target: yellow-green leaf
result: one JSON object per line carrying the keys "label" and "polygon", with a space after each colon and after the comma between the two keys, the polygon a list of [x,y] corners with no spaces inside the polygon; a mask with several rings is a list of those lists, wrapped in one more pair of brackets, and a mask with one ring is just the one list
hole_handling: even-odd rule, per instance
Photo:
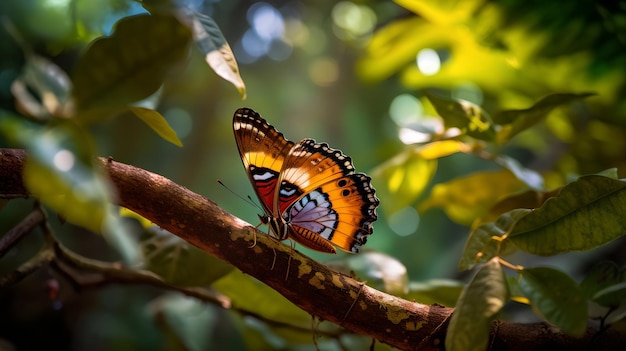
{"label": "yellow-green leaf", "polygon": [[623,236],[626,232],[626,182],[596,175],[588,175],[580,178],[576,181],[565,186],[557,196],[548,200],[538,209],[530,213],[518,222],[512,231],[510,237],[517,247],[527,252],[538,255],[553,255],[566,252],[589,250],[605,244]]}
{"label": "yellow-green leaf", "polygon": [[504,214],[498,218],[496,222],[482,224],[471,233],[466,243],[459,265],[459,270],[465,270],[473,268],[476,264],[483,263],[497,256],[505,256],[511,254],[516,248],[507,239],[508,234],[518,220],[529,213],[531,210],[518,209]]}
{"label": "yellow-green leaf", "polygon": [[554,108],[564,105],[573,101],[579,100],[594,95],[593,93],[573,94],[567,94],[562,93],[558,94],[552,94],[543,98],[529,108],[518,110],[509,110],[503,111],[494,115],[494,121],[499,124],[511,124],[510,128],[504,128],[498,135],[498,142],[503,143],[509,140],[514,136],[537,123],[547,116]]}
{"label": "yellow-green leaf", "polygon": [[419,207],[419,211],[423,212],[431,208],[437,207],[441,207],[451,219],[458,223],[467,225],[471,224],[474,220],[487,214],[494,204],[504,197],[523,188],[524,184],[508,170],[503,170],[495,172],[487,172],[477,173],[464,177],[458,178],[446,183],[438,184],[434,187],[430,195]]}
{"label": "yellow-green leaf", "polygon": [[423,92],[439,114],[444,120],[447,129],[454,127],[459,129],[468,135],[478,139],[490,141],[495,138],[495,134],[494,125],[488,113],[479,106],[467,101],[460,100],[446,97],[427,91]]}
{"label": "yellow-green leaf", "polygon": [[467,144],[463,142],[455,140],[447,140],[443,141],[430,142],[420,147],[417,151],[422,158],[427,159],[435,159],[440,158],[451,155],[455,153],[461,152],[466,153],[470,152],[472,148]]}
{"label": "yellow-green leaf", "polygon": [[221,77],[234,85],[242,96],[242,100],[246,98],[246,88],[242,78],[234,55],[229,45],[215,21],[210,17],[198,12],[182,11],[182,14],[191,26],[195,43],[205,56],[205,60],[214,71]]}
{"label": "yellow-green leaf", "polygon": [[162,115],[156,111],[151,109],[140,107],[130,107],[129,110],[131,112],[145,123],[160,136],[164,139],[168,141],[177,146],[182,147],[182,143],[178,137],[176,133],[171,127]]}
{"label": "yellow-green leaf", "polygon": [[445,341],[446,351],[483,351],[487,349],[489,337],[489,325],[492,319],[502,308],[508,299],[508,286],[505,275],[501,266],[497,259],[492,259],[480,268],[472,280],[462,292],[450,321]]}
{"label": "yellow-green leaf", "polygon": [[435,174],[437,167],[437,159],[426,159],[420,156],[419,151],[413,150],[409,150],[398,155],[379,166],[372,171],[372,177],[377,180],[377,193],[380,198],[386,200],[381,202],[382,208],[389,216],[401,209],[414,203],[422,194]]}
{"label": "yellow-green leaf", "polygon": [[464,284],[458,281],[443,279],[434,279],[426,281],[410,282],[409,285],[409,291],[406,295],[400,295],[407,300],[429,305],[436,303],[449,307],[454,307],[459,297],[465,286]]}
{"label": "yellow-green leaf", "polygon": [[25,184],[31,195],[66,218],[68,222],[87,228],[96,233],[101,233],[104,237],[122,256],[129,263],[136,263],[140,257],[133,238],[121,221],[112,204],[113,192],[110,182],[100,167],[95,166],[91,140],[75,124],[59,122],[54,128],[43,128],[3,113],[0,123],[0,131],[9,137],[15,145],[27,149],[28,155],[23,174]]}
{"label": "yellow-green leaf", "polygon": [[326,262],[326,264],[334,268],[347,274],[353,274],[360,280],[367,281],[370,286],[394,295],[399,295],[407,293],[408,289],[408,273],[406,268],[399,260],[379,252],[367,251],[357,255],[342,256],[343,258]]}

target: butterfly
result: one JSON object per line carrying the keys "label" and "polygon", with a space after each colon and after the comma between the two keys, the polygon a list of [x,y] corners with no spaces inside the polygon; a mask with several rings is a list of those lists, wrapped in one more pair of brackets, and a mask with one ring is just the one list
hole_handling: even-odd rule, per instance
{"label": "butterfly", "polygon": [[380,203],[371,184],[371,178],[363,173],[356,173],[350,157],[324,143],[320,143],[308,138],[295,143],[286,138],[252,109],[240,108],[235,113],[233,119],[234,135],[242,161],[251,183],[263,207],[264,214],[259,216],[263,224],[269,224],[270,234],[281,241],[289,238],[311,249],[327,253],[336,253],[334,246],[348,252],[357,253],[373,232],[372,223],[377,219],[376,208]]}

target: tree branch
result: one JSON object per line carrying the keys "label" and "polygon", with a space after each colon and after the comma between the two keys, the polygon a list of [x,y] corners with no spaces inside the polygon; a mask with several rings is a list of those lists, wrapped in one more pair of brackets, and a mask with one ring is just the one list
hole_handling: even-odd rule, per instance
{"label": "tree branch", "polygon": [[[430,306],[408,301],[376,290],[343,274],[336,272],[258,231],[245,222],[224,211],[213,202],[159,175],[108,159],[101,159],[102,163],[117,189],[119,204],[136,212],[201,249],[235,266],[245,273],[257,278],[283,295],[297,306],[311,314],[340,325],[353,332],[371,337],[402,350],[443,350],[448,317],[454,310],[436,305]],[[590,326],[582,339],[575,339],[544,323],[528,324],[510,323],[497,321],[492,324],[492,350],[550,350],[556,347],[574,350],[592,349],[599,350],[626,344],[626,337],[613,329],[606,330],[602,337],[593,338],[599,331],[598,326]],[[0,149],[0,194],[15,196],[28,196],[20,175],[26,158],[23,150]],[[256,246],[249,248],[256,234]],[[270,269],[275,261],[274,269]]]}

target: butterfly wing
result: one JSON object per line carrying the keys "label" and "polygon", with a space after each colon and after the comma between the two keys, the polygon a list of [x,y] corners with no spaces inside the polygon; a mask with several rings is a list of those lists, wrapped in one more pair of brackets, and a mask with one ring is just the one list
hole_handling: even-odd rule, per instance
{"label": "butterfly wing", "polygon": [[251,109],[241,108],[235,112],[233,120],[234,135],[241,158],[251,183],[265,211],[267,216],[274,218],[279,217],[280,213],[275,206],[276,192],[278,188],[279,176],[284,163],[285,157],[293,147],[294,143],[285,139],[283,135],[270,125],[257,113]]}
{"label": "butterfly wing", "polygon": [[350,157],[324,143],[317,143],[311,139],[304,139],[296,144],[285,139],[283,135],[270,125],[257,113],[250,109],[243,108],[236,111],[233,120],[234,135],[242,161],[255,191],[261,202],[271,228],[278,238],[282,240],[289,236],[303,245],[315,250],[331,253],[336,252],[332,244],[350,252],[357,252],[372,232],[372,224],[377,218],[375,210],[379,203],[369,177],[361,173],[355,173]]}
{"label": "butterfly wing", "polygon": [[[328,242],[332,243],[345,251],[358,252],[361,245],[365,244],[367,237],[373,232],[372,223],[377,219],[376,208],[379,203],[369,177],[361,173],[355,173],[350,157],[324,143],[319,144],[311,139],[305,139],[293,146],[286,158],[280,176],[281,187],[277,205],[290,229],[288,234],[302,244],[318,251],[334,252],[334,248]],[[285,193],[283,186],[294,191]]]}

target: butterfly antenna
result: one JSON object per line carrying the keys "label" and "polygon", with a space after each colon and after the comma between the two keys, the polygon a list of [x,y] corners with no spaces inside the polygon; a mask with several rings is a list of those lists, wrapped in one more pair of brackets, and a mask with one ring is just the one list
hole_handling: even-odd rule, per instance
{"label": "butterfly antenna", "polygon": [[223,183],[220,179],[217,179],[217,182],[234,195],[239,198],[260,210],[261,212],[265,212],[264,211],[256,202],[255,203],[249,194],[247,197],[244,197],[234,191],[229,187]]}

